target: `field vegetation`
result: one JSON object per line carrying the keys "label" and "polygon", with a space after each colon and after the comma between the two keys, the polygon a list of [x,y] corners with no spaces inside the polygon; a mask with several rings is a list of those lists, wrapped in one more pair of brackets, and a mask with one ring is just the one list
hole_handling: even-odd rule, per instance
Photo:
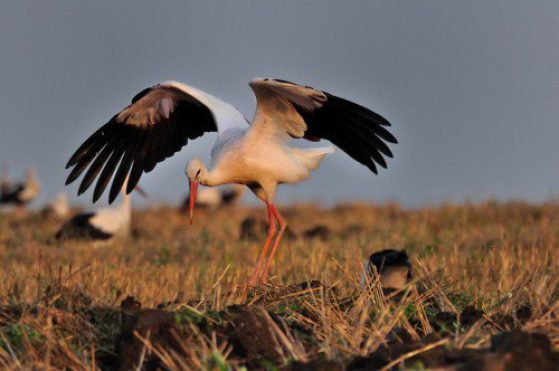
{"label": "field vegetation", "polygon": [[[131,238],[100,246],[81,241],[57,242],[53,237],[61,222],[36,213],[0,215],[0,367],[4,369],[210,369],[214,370],[253,369],[398,369],[402,368],[523,369],[556,369],[559,338],[559,204],[552,202],[541,204],[487,202],[483,203],[408,209],[395,205],[345,204],[326,209],[315,205],[295,205],[282,209],[291,229],[281,245],[267,285],[255,288],[244,287],[266,234],[259,221],[264,219],[264,209],[245,207],[196,212],[195,225],[189,226],[185,214],[167,206],[135,211]],[[387,248],[406,249],[413,268],[412,282],[398,293],[382,289],[377,276],[363,281],[363,263],[372,252]]]}

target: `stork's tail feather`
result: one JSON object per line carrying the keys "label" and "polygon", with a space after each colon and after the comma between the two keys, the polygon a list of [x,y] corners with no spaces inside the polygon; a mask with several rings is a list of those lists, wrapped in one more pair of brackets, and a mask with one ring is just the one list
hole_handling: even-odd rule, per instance
{"label": "stork's tail feather", "polygon": [[335,151],[335,147],[321,147],[323,148],[299,149],[294,149],[294,153],[309,171],[317,169],[322,161],[326,155],[333,153]]}

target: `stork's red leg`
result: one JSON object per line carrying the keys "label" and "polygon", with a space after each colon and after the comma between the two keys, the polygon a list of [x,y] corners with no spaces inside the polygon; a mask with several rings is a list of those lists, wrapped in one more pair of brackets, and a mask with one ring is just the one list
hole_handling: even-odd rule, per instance
{"label": "stork's red leg", "polygon": [[268,258],[266,262],[262,276],[262,280],[266,283],[268,269],[272,261],[277,248],[281,240],[283,234],[286,228],[287,224],[284,219],[279,212],[276,206],[272,204],[271,207],[272,212],[278,223],[280,228],[273,245],[272,249]]}
{"label": "stork's red leg", "polygon": [[274,219],[273,209],[273,205],[266,203],[267,207],[268,219],[268,233],[263,247],[259,257],[256,264],[255,269],[249,281],[249,286],[255,286],[257,283],[261,265],[262,265],[273,236],[276,232],[276,227]]}

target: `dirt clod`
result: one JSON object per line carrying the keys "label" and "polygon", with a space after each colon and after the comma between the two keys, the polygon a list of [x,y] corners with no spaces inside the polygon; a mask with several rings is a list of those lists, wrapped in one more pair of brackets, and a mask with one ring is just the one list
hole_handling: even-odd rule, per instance
{"label": "dirt clod", "polygon": [[[264,238],[265,234],[268,229],[268,225],[264,220],[252,217],[246,217],[241,223],[239,231],[239,238],[243,240],[256,241],[260,239]],[[294,240],[298,238],[297,234],[288,225],[285,230],[283,235],[283,239],[288,240]]]}
{"label": "dirt clod", "polygon": [[481,359],[477,360],[468,365],[471,370],[539,370],[543,371],[550,370],[557,370],[559,363],[559,353],[552,351],[550,340],[546,335],[525,333],[516,329],[515,331],[494,335],[491,339],[491,352]]}
{"label": "dirt clod", "polygon": [[281,369],[281,371],[305,371],[309,370],[318,371],[344,371],[345,369],[344,364],[340,362],[335,361],[319,360],[313,360],[306,363],[302,362],[293,362],[287,366]]}
{"label": "dirt clod", "polygon": [[240,356],[246,357],[250,362],[255,363],[261,360],[267,360],[277,364],[282,364],[286,358],[286,354],[283,346],[278,337],[276,326],[271,317],[263,306],[257,305],[251,306],[247,305],[231,306],[227,312],[230,317],[230,325],[226,331],[232,344],[234,344],[235,352]]}
{"label": "dirt clod", "polygon": [[142,369],[149,370],[153,370],[161,368],[160,359],[150,352],[141,338],[148,340],[153,347],[180,352],[180,346],[177,341],[178,328],[177,329],[171,313],[156,309],[141,309],[141,304],[132,297],[128,296],[121,304],[122,314],[122,325],[116,348],[118,356],[118,370],[125,370],[136,369],[141,361],[142,355],[145,352]]}
{"label": "dirt clod", "polygon": [[316,226],[311,228],[303,232],[303,237],[307,239],[314,239],[316,238],[325,241],[332,235],[332,233],[329,227],[322,225],[318,225]]}

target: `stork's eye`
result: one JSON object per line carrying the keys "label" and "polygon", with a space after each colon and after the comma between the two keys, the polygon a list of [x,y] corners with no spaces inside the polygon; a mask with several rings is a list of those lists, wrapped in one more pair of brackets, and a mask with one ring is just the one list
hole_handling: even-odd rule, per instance
{"label": "stork's eye", "polygon": [[199,169],[196,174],[196,178],[197,177],[200,175],[201,171],[201,169]]}

